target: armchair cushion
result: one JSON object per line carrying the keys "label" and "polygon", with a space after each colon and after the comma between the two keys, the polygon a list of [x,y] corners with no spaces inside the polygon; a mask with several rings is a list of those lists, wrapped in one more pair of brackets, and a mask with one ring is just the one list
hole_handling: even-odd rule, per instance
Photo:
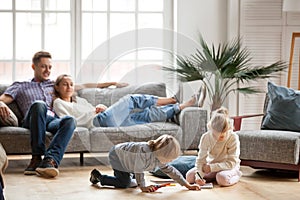
{"label": "armchair cushion", "polygon": [[279,130],[296,131],[300,131],[300,92],[293,89],[275,85],[274,83],[268,82],[268,94],[269,100],[266,113],[262,123],[262,129]]}

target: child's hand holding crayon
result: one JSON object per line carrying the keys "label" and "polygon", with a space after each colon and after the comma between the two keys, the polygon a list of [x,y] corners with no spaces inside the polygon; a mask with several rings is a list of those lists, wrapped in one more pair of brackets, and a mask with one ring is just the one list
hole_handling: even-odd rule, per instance
{"label": "child's hand holding crayon", "polygon": [[144,192],[154,192],[160,188],[168,186],[174,186],[177,184],[171,183],[163,183],[165,184],[161,184],[151,185],[140,189]]}

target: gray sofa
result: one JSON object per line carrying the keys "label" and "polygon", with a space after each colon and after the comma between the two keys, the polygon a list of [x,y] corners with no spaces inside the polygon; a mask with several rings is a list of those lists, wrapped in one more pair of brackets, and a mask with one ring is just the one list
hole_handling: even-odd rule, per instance
{"label": "gray sofa", "polygon": [[[192,107],[184,109],[179,115],[178,118],[179,123],[171,122],[161,122],[151,123],[126,127],[100,127],[88,129],[83,127],[77,127],[66,151],[68,153],[80,152],[80,162],[83,163],[83,156],[85,152],[107,152],[114,145],[118,143],[130,141],[145,141],[156,138],[160,135],[165,134],[169,134],[174,136],[179,140],[183,150],[190,149],[197,149],[200,137],[206,130],[207,116],[207,111],[198,107]],[[106,88],[104,89],[88,88],[78,91],[78,96],[82,97],[88,100],[91,104],[95,105],[102,103],[109,106],[123,96],[136,93],[147,94],[151,94],[164,97],[166,94],[166,85],[163,83],[144,83],[146,84],[129,86],[122,88]],[[30,141],[30,133],[27,129],[20,127],[6,126],[8,127],[0,127],[0,142],[3,146],[8,154],[31,154]],[[20,113],[16,104],[14,102],[9,105],[20,121],[23,118]],[[0,85],[0,93],[1,95],[9,85]],[[47,133],[46,143],[48,144],[52,136],[52,133]]]}
{"label": "gray sofa", "polygon": [[[241,164],[255,168],[276,169],[298,171],[298,182],[300,182],[300,125],[299,121],[300,117],[300,92],[292,89],[276,85],[269,82],[268,85],[268,92],[266,96],[265,103],[263,110],[263,114],[258,114],[234,117],[236,132],[239,136],[240,141],[241,153],[240,151]],[[263,116],[260,130],[240,130],[242,119],[252,117],[256,117],[259,116]]]}

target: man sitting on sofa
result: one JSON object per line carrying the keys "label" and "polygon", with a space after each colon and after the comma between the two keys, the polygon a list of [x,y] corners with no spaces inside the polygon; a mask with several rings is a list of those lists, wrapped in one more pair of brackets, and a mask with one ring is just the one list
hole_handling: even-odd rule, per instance
{"label": "man sitting on sofa", "polygon": [[[33,56],[32,63],[32,68],[34,71],[34,77],[31,81],[15,82],[0,96],[0,101],[8,104],[15,100],[22,113],[25,117],[22,124],[23,127],[30,129],[31,137],[32,158],[30,163],[23,173],[27,175],[36,174],[36,170],[41,175],[47,177],[53,177],[57,176],[59,172],[57,168],[62,158],[68,143],[73,134],[73,132],[76,126],[75,120],[71,117],[67,116],[60,119],[52,112],[50,106],[52,102],[53,82],[49,78],[52,69],[51,58],[51,53],[40,51]],[[54,136],[47,150],[45,150],[45,135],[46,131],[52,132]],[[0,106],[1,111],[0,112],[1,118],[7,118],[10,113],[6,106]],[[42,160],[42,155],[44,155],[44,159]]]}
{"label": "man sitting on sofa", "polygon": [[[31,81],[15,82],[0,96],[0,102],[4,102],[5,104],[9,104],[15,100],[23,116],[25,116],[21,124],[24,128],[28,128],[30,130],[31,138],[32,158],[29,165],[24,172],[25,175],[32,175],[37,173],[42,176],[51,178],[57,176],[59,172],[57,169],[63,157],[64,153],[76,127],[76,122],[72,117],[67,116],[60,118],[53,112],[51,107],[52,103],[52,98],[54,87],[54,82],[49,79],[52,67],[52,57],[50,53],[45,51],[40,51],[35,53],[32,60],[32,68],[34,71],[34,77]],[[7,119],[11,118],[11,112],[6,105],[0,104],[0,121],[10,121]],[[119,83],[113,82],[98,84],[86,84],[76,87],[80,89],[86,87],[107,87],[111,85],[116,85]],[[45,136],[47,130],[53,134],[53,138],[47,150],[45,147]],[[42,159],[42,154],[45,157]]]}

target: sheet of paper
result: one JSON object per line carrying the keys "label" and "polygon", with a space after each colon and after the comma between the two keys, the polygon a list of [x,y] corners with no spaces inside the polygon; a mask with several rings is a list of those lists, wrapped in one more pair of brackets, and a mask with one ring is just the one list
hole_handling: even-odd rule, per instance
{"label": "sheet of paper", "polygon": [[212,189],[213,187],[213,183],[206,183],[205,185],[201,186],[201,189]]}

